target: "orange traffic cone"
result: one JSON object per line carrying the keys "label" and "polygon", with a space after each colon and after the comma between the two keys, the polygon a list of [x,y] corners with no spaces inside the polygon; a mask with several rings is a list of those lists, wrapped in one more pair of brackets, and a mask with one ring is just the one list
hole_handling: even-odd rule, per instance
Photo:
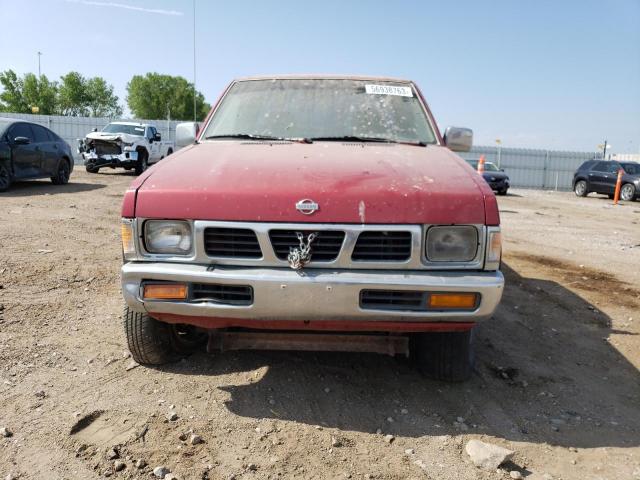
{"label": "orange traffic cone", "polygon": [[619,200],[621,187],[622,179],[624,173],[624,169],[619,169],[615,188],[614,199],[614,205],[617,205]]}
{"label": "orange traffic cone", "polygon": [[481,155],[478,162],[477,167],[477,172],[482,175],[484,172],[485,156],[483,155]]}

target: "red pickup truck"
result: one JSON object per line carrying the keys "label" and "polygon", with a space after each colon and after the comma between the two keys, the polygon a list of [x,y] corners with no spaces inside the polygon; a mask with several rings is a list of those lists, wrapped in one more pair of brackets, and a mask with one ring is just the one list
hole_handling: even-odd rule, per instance
{"label": "red pickup truck", "polygon": [[122,210],[124,326],[132,357],[141,364],[165,363],[206,344],[208,351],[240,349],[285,349],[374,352],[410,356],[426,375],[444,380],[463,380],[469,376],[473,362],[473,334],[476,323],[491,316],[501,299],[505,279],[500,271],[501,241],[497,201],[489,186],[455,151],[467,151],[471,147],[472,131],[450,126],[442,137],[418,87],[412,81],[364,76],[277,76],[239,79],[229,85],[200,128],[192,122],[178,125],[176,142],[185,147],[139,176],[125,193]]}

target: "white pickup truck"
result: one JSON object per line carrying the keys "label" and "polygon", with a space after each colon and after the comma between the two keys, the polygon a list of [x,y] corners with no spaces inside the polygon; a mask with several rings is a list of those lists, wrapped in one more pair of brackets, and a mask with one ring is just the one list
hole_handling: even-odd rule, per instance
{"label": "white pickup truck", "polygon": [[127,170],[135,169],[136,174],[142,173],[148,166],[157,162],[174,152],[176,148],[173,141],[163,141],[155,126],[151,125],[131,122],[112,122],[105,126],[103,130],[89,133],[84,139],[80,139],[78,150],[84,161],[88,173],[97,173],[100,168],[108,167],[112,168],[121,167]]}

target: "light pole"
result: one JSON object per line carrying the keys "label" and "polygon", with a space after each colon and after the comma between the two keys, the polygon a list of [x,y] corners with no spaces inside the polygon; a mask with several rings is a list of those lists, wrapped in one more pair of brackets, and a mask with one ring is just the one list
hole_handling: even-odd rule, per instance
{"label": "light pole", "polygon": [[170,127],[171,117],[170,106],[171,105],[167,104],[167,140],[170,139],[170,133],[171,129]]}
{"label": "light pole", "polygon": [[499,169],[501,166],[501,139],[496,139],[495,142],[497,145],[497,165]]}
{"label": "light pole", "polygon": [[38,57],[38,79],[40,79],[41,75],[41,58],[42,54],[39,50],[37,53]]}
{"label": "light pole", "polygon": [[193,111],[194,118],[194,122],[198,121],[197,120],[196,103],[196,0],[193,0],[193,103],[194,113]]}
{"label": "light pole", "polygon": [[602,149],[602,159],[605,160],[606,160],[606,153],[608,149],[611,149],[612,145],[608,144],[608,142],[606,139],[603,144],[598,145],[598,149]]}

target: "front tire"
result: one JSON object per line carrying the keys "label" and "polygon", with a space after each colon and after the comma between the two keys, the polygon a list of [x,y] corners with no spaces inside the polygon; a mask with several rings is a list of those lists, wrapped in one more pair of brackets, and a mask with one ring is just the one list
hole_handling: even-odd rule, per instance
{"label": "front tire", "polygon": [[87,172],[90,173],[94,174],[99,172],[99,168],[90,165],[86,165],[86,167],[85,167]]}
{"label": "front tire", "polygon": [[635,187],[632,183],[628,183],[623,185],[620,191],[620,199],[624,201],[632,201],[635,199],[636,191]]}
{"label": "front tire", "polygon": [[0,192],[4,192],[10,187],[11,183],[11,174],[9,168],[6,163],[0,163]]}
{"label": "front tire", "polygon": [[583,197],[587,196],[588,193],[587,182],[583,180],[580,180],[575,183],[574,188],[574,192],[576,196]]}
{"label": "front tire", "polygon": [[156,320],[146,314],[133,311],[125,306],[123,317],[123,323],[129,349],[134,360],[139,364],[156,365],[167,363],[177,360],[178,356],[173,348],[171,326]]}
{"label": "front tire", "polygon": [[498,190],[498,195],[504,196],[508,194],[507,193],[508,189]]}
{"label": "front tire", "polygon": [[148,155],[146,151],[142,150],[138,152],[138,161],[135,167],[135,171],[136,175],[139,175],[143,173],[148,167]]}
{"label": "front tire", "polygon": [[438,380],[452,382],[459,382],[467,380],[472,372],[475,358],[473,337],[474,333],[473,329],[462,332],[448,332],[418,333],[412,334],[410,342],[410,355],[418,368],[425,376]]}
{"label": "front tire", "polygon": [[70,175],[70,167],[69,162],[65,159],[61,159],[59,163],[57,172],[51,178],[52,183],[55,185],[64,185],[68,183]]}

